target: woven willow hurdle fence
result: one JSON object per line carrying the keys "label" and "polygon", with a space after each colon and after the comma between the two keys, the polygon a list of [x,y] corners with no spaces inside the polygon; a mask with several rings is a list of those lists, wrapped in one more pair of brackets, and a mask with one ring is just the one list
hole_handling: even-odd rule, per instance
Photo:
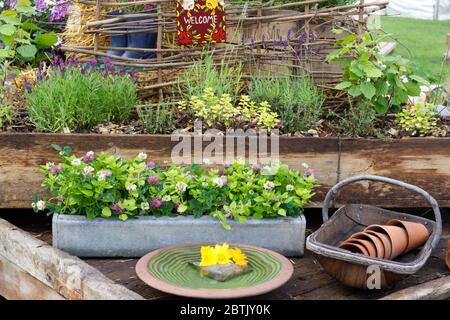
{"label": "woven willow hurdle fence", "polygon": [[[138,68],[140,76],[139,90],[141,97],[162,96],[166,93],[171,93],[181,71],[206,54],[212,53],[215,61],[225,60],[228,64],[239,62],[244,64],[247,78],[256,70],[269,71],[294,76],[311,75],[319,86],[326,90],[328,98],[327,104],[339,106],[346,101],[343,95],[333,90],[334,84],[340,81],[342,74],[338,67],[325,63],[325,58],[332,48],[336,39],[331,29],[337,27],[346,27],[360,33],[365,30],[365,18],[367,14],[385,8],[390,1],[383,1],[367,4],[362,0],[356,4],[317,8],[319,4],[327,0],[308,0],[276,5],[272,3],[248,3],[244,5],[226,5],[227,43],[195,48],[191,47],[183,48],[176,44],[176,0],[140,0],[132,2],[113,2],[98,0],[79,0],[75,3],[94,13],[90,20],[77,27],[78,32],[85,38],[92,38],[88,45],[78,45],[72,41],[61,49],[67,52],[80,55],[85,58],[94,56],[113,59],[116,65]],[[109,35],[140,32],[157,32],[156,48],[123,48],[109,47],[107,40]],[[121,50],[156,53],[156,59],[139,60],[110,55],[106,50]],[[111,18],[105,13],[119,10],[131,6],[152,4],[157,11],[132,12]],[[139,21],[132,22],[125,20],[130,17],[143,18]]]}

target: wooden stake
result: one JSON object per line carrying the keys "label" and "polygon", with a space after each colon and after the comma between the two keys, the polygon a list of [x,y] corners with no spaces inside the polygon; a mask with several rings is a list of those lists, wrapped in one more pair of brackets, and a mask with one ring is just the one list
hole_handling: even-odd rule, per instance
{"label": "wooden stake", "polygon": [[[98,21],[100,18],[101,5],[100,0],[96,0],[96,11],[95,16],[96,14],[96,20]],[[96,52],[98,51],[99,43],[99,33],[95,33],[94,36],[94,51]]]}
{"label": "wooden stake", "polygon": [[[161,23],[160,23],[158,23],[157,45],[157,49],[160,50],[162,47],[163,26]],[[162,21],[162,9],[161,4],[157,4],[158,17],[158,21]],[[162,84],[162,71],[159,67],[158,70],[158,84]],[[158,63],[160,63],[162,58],[162,54],[159,50],[157,53],[157,59]],[[160,87],[159,92],[159,100],[162,101],[164,97],[163,96],[163,91]]]}

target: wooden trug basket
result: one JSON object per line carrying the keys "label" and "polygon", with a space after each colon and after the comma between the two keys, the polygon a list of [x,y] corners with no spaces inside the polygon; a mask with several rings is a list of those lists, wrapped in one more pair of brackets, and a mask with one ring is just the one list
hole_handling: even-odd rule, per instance
{"label": "wooden trug basket", "polygon": [[[370,289],[377,284],[373,276],[379,270],[379,289],[391,287],[394,283],[416,272],[424,266],[440,239],[442,230],[441,216],[437,201],[429,194],[419,187],[389,178],[376,176],[363,175],[349,178],[338,183],[328,192],[324,201],[322,214],[324,223],[319,229],[308,237],[306,243],[306,248],[312,252],[326,272],[347,286],[363,289]],[[361,231],[370,224],[385,224],[392,219],[396,219],[420,223],[426,226],[431,235],[423,247],[402,256],[394,261],[366,256],[336,247],[343,241],[353,234]],[[328,211],[331,200],[338,190],[351,183],[362,180],[367,180],[388,183],[419,193],[431,204],[435,217],[435,221],[412,215],[386,210],[371,206],[358,204],[350,204],[341,208],[329,219]]]}

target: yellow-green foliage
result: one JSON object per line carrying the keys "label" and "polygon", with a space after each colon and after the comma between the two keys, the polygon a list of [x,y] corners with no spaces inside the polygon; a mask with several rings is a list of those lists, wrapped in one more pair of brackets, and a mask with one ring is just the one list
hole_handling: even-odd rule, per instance
{"label": "yellow-green foliage", "polygon": [[414,136],[424,136],[433,134],[436,130],[438,126],[438,118],[435,112],[435,107],[431,104],[426,104],[418,103],[414,105],[409,105],[405,107],[402,111],[396,114],[396,124],[403,130],[409,133]]}
{"label": "yellow-green foliage", "polygon": [[233,105],[233,99],[229,94],[225,93],[220,96],[215,96],[213,89],[208,87],[204,91],[203,96],[192,96],[188,103],[180,100],[178,108],[192,112],[196,118],[206,123],[210,128],[218,125],[222,125],[226,127],[233,127],[235,124],[244,122],[247,123],[253,122],[257,123],[258,127],[262,129],[274,129],[279,121],[277,112],[271,112],[271,106],[265,101],[258,104],[253,101],[246,95],[242,95],[237,106]]}

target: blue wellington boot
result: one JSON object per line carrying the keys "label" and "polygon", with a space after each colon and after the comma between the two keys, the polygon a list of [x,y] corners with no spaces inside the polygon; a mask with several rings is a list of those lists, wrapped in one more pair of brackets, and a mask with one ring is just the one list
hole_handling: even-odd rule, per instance
{"label": "blue wellington boot", "polygon": [[[115,34],[110,34],[110,47],[122,47],[124,48],[128,46],[128,41],[127,34],[117,34],[113,33]],[[107,53],[113,55],[118,56],[122,56],[124,53],[124,51],[114,50],[108,50]],[[110,18],[112,18],[125,14],[122,12],[111,12],[106,15]],[[114,31],[126,30],[126,28],[118,28],[113,30],[116,30]]]}
{"label": "blue wellington boot", "polygon": [[[128,47],[133,48],[156,48],[157,36],[157,32],[143,32],[141,33],[136,33],[128,34],[127,41]],[[142,52],[130,51],[126,51],[122,56],[123,57],[134,59],[151,59],[156,57],[156,52]],[[149,18],[134,17],[136,18],[130,18],[126,20],[129,22],[136,21],[140,21]],[[133,31],[140,30],[144,30],[150,26],[146,25],[142,29],[132,28],[128,29]]]}

